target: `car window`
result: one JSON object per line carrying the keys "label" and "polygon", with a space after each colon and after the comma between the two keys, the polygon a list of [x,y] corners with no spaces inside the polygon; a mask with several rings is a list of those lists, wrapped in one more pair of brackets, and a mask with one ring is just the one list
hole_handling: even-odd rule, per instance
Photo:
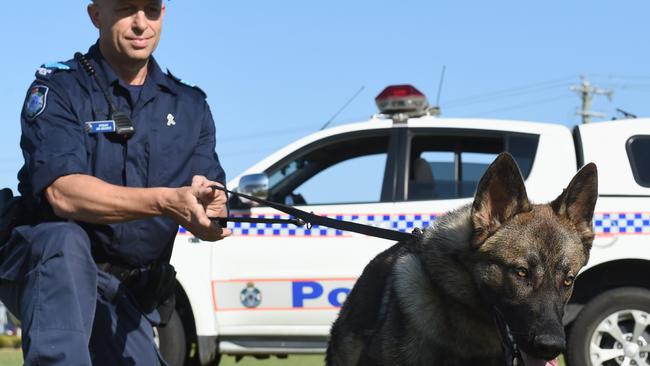
{"label": "car window", "polygon": [[627,151],[634,178],[638,184],[644,187],[650,187],[650,165],[648,159],[650,155],[650,136],[646,135],[636,135],[627,140]]}
{"label": "car window", "polygon": [[423,132],[415,133],[411,139],[408,167],[408,177],[407,200],[416,200],[448,199],[472,197],[475,192],[478,182],[488,167],[500,152],[507,151],[511,153],[519,165],[524,179],[528,177],[533,163],[537,147],[538,137],[533,135],[478,134],[474,131],[470,134],[457,131],[455,133]]}
{"label": "car window", "polygon": [[337,163],[320,172],[293,190],[294,194],[303,198],[310,204],[379,202],[381,193],[383,173],[387,157],[386,153],[363,156],[345,160]]}
{"label": "car window", "polygon": [[303,149],[292,157],[272,168],[267,172],[269,179],[269,198],[273,201],[291,205],[305,205],[380,202],[388,154],[389,133],[386,131],[381,133],[369,132],[364,135],[343,136],[327,143],[316,143]]}

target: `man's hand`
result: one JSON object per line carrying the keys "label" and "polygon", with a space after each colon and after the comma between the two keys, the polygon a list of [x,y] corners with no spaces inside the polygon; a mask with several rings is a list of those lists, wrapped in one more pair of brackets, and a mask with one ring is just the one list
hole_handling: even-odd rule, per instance
{"label": "man's hand", "polygon": [[218,217],[227,217],[228,214],[227,209],[227,197],[225,192],[211,188],[214,184],[223,187],[221,183],[210,181],[206,178],[202,176],[193,176],[192,186],[200,187],[202,194],[199,198],[199,200],[204,207],[207,216],[211,218]]}
{"label": "man's hand", "polygon": [[232,234],[229,229],[220,227],[216,221],[210,220],[210,217],[227,217],[227,210],[226,206],[227,198],[224,192],[211,189],[211,186],[219,183],[210,181],[202,176],[194,176],[190,187],[182,187],[171,190],[168,195],[163,209],[166,215],[172,218],[200,239],[210,241],[218,241]]}

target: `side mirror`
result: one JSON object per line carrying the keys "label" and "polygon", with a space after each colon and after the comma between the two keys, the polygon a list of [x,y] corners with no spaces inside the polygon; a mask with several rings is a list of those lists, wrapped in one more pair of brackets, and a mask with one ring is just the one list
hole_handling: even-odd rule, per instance
{"label": "side mirror", "polygon": [[[242,176],[239,181],[237,191],[244,194],[263,199],[267,199],[268,197],[269,180],[267,175],[263,173],[258,174],[253,174]],[[248,206],[257,206],[258,204],[249,200],[240,197],[242,203]]]}

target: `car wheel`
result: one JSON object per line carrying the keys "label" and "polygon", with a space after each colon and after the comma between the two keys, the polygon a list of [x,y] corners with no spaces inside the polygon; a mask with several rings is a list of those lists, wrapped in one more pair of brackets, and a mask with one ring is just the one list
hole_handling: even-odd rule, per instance
{"label": "car wheel", "polygon": [[650,364],[650,291],[642,288],[633,288],[629,287],[606,291],[587,303],[573,324],[569,334],[566,355],[567,365],[572,366],[646,366]]}
{"label": "car wheel", "polygon": [[156,339],[162,356],[169,365],[170,366],[183,366],[185,363],[187,348],[186,337],[181,319],[175,309],[168,323],[165,327],[155,328]]}

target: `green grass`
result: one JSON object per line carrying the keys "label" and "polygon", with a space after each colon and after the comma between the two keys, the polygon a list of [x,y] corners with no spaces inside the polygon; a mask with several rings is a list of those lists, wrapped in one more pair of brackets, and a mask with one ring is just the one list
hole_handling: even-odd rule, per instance
{"label": "green grass", "polygon": [[19,366],[23,364],[22,359],[22,354],[20,349],[6,349],[2,348],[4,349],[0,349],[0,366]]}
{"label": "green grass", "polygon": [[[255,359],[254,357],[244,357],[240,362],[236,363],[235,357],[229,356],[223,357],[220,366],[318,366],[324,365],[324,356],[320,355],[310,355],[308,356],[290,356],[285,359],[278,359],[277,356],[262,360]],[[0,366],[20,366],[23,364],[21,350],[19,349],[0,349]]]}
{"label": "green grass", "polygon": [[[258,360],[252,357],[245,357],[237,364],[234,357],[229,356],[222,358],[221,366],[299,366],[320,366],[324,365],[324,356],[290,356],[286,359],[280,359],[273,357],[263,360]],[[560,356],[558,366],[565,366],[564,360],[562,356]]]}
{"label": "green grass", "polygon": [[220,366],[324,366],[324,355],[306,355],[304,356],[290,356],[285,359],[280,359],[276,357],[271,357],[267,359],[263,359],[259,360],[249,356],[244,358],[238,363],[235,362],[235,357],[229,356],[223,357]]}
{"label": "green grass", "polygon": [[[311,355],[307,356],[290,356],[285,359],[279,359],[276,357],[272,357],[268,359],[260,360],[250,357],[245,357],[238,363],[235,362],[235,357],[229,356],[223,357],[220,366],[320,366],[324,365],[324,356],[320,355]],[[20,349],[0,349],[0,366],[22,366],[22,355]],[[562,356],[558,365],[565,366]]]}

